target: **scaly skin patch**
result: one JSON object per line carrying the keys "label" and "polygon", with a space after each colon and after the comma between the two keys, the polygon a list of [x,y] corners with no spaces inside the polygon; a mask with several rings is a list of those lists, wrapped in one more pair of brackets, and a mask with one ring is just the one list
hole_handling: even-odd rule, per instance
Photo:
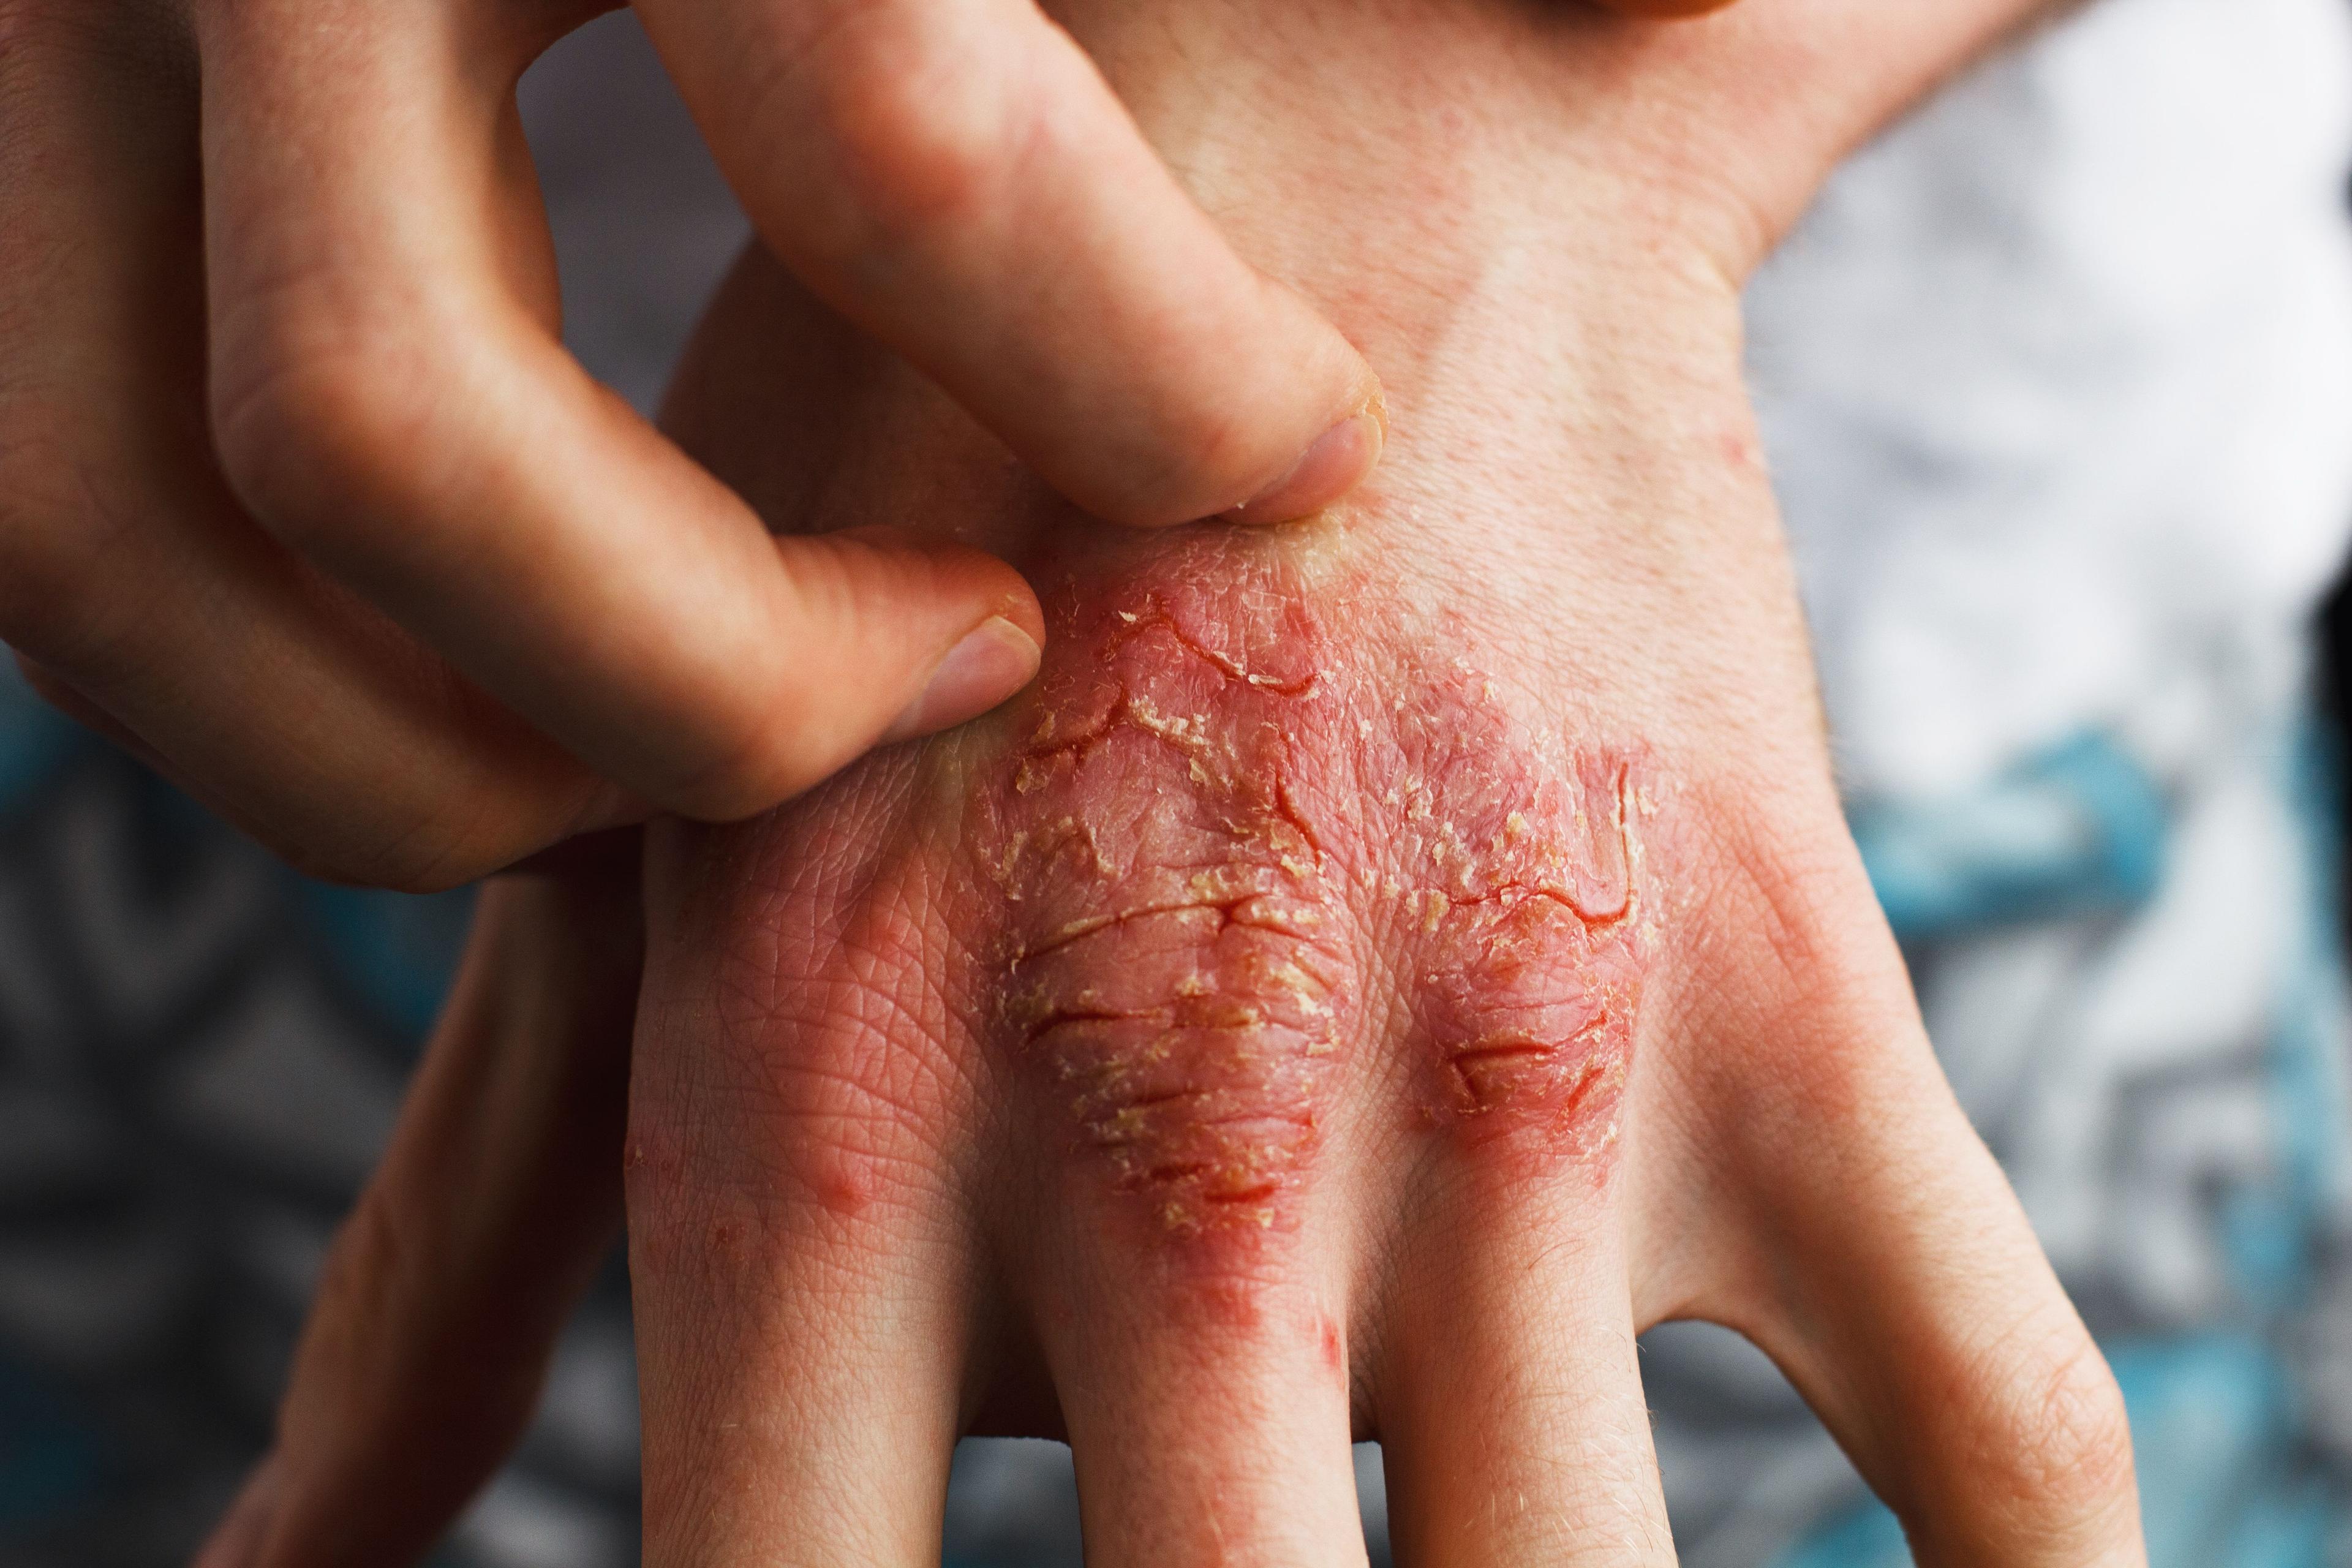
{"label": "scaly skin patch", "polygon": [[[1403,1049],[1427,1119],[1479,1144],[1507,1133],[1550,1155],[1598,1156],[1612,1140],[1641,990],[1640,795],[1630,758],[1547,750],[1475,669],[1385,655],[1393,639],[1333,627],[1318,608],[1334,595],[1236,570],[1231,561],[1068,596],[1032,700],[1014,713],[1015,743],[978,794],[969,837],[1002,940],[985,953],[989,1040],[1067,1110],[1076,1143],[1174,1235],[1282,1228],[1310,1173],[1337,1095],[1370,1050]],[[1409,1039],[1387,1039],[1398,995],[1408,1003]]]}

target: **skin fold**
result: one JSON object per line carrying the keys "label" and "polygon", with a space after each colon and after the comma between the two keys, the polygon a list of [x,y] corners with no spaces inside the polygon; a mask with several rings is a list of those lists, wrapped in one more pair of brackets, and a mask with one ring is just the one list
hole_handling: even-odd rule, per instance
{"label": "skin fold", "polygon": [[[1732,62],[1812,58],[1747,10],[1663,31],[1540,6],[1327,1],[1068,7],[1062,16],[1244,256],[1298,286],[1381,369],[1390,428],[1382,468],[1344,505],[1292,528],[1114,531],[1061,501],[939,391],[752,253],[724,287],[680,374],[666,427],[780,529],[821,533],[881,521],[996,553],[1035,585],[1048,634],[1040,678],[1013,703],[952,733],[880,750],[778,813],[730,827],[656,824],[644,857],[646,952],[622,1152],[644,1391],[647,1562],[658,1565],[936,1563],[949,1452],[970,1431],[1065,1436],[1075,1448],[1091,1563],[1360,1563],[1348,1442],[1382,1441],[1399,1561],[1412,1564],[1672,1562],[1633,1346],[1637,1331],[1675,1317],[1726,1322],[1762,1345],[1820,1413],[1932,1566],[2142,1563],[2128,1439],[2113,1382],[1941,1078],[1838,807],[1796,597],[1740,377],[1738,285],[1794,192],[1897,100],[1859,101],[1761,178],[1688,110]],[[350,1522],[377,1508],[352,1456],[404,1453],[419,1421],[396,1394],[355,1402],[326,1374],[298,1384],[268,1484],[206,1565],[402,1562]],[[389,1302],[435,1250],[360,1236],[343,1267]],[[429,1337],[383,1310],[380,1355],[433,1386]],[[1918,85],[2007,24],[1990,15],[1920,50]],[[427,1215],[460,1198],[423,1164],[387,1176]],[[1775,14],[1867,36],[1875,16],[1800,0]],[[493,1048],[461,1005],[436,1051]],[[566,1047],[547,1031],[504,1047],[536,1059]]]}

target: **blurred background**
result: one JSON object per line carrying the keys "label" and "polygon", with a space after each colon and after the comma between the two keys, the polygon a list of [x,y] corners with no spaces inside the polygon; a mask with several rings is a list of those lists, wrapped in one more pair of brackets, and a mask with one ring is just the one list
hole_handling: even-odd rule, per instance
{"label": "blurred background", "polygon": [[[2352,1564],[2352,1080],[2342,913],[2347,599],[2336,582],[2352,536],[2352,16],[2341,0],[2108,0],[1967,80],[1853,163],[1751,292],[1752,374],[1813,620],[1852,819],[1948,1069],[2115,1363],[2133,1414],[2156,1568],[2305,1568]],[[184,1562],[258,1451],[329,1236],[380,1149],[460,944],[469,903],[341,890],[300,880],[0,675],[0,1568],[157,1568]],[[562,265],[569,336],[593,371],[648,409],[697,308],[747,231],[625,15],[569,39],[524,84]],[[1675,1325],[1647,1337],[1643,1360],[1679,1544],[1696,1568],[1888,1568],[1906,1561],[1898,1531],[1767,1362],[1724,1331]],[[616,1260],[570,1329],[530,1437],[440,1552],[442,1568],[616,1568],[635,1562],[636,1409],[625,1282]],[[951,1493],[949,1560],[967,1567],[1077,1562],[1066,1451],[1046,1443],[966,1444]],[[1384,1562],[1377,1450],[1358,1451],[1368,1531]]]}

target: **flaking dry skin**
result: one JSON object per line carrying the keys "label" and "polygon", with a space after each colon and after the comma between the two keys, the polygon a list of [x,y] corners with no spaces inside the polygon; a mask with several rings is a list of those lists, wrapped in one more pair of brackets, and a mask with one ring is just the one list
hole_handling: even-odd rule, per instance
{"label": "flaking dry skin", "polygon": [[967,837],[996,940],[981,952],[985,1039],[1067,1111],[1074,1152],[1101,1164],[1171,1236],[1282,1226],[1312,1171],[1338,1088],[1370,1051],[1400,1050],[1427,1126],[1476,1143],[1506,1137],[1546,1158],[1605,1162],[1630,1060],[1647,940],[1640,888],[1646,795],[1633,755],[1548,743],[1517,722],[1492,682],[1465,662],[1409,658],[1371,665],[1363,650],[1390,642],[1326,620],[1335,593],[1265,580],[1222,559],[1212,572],[1168,572],[1062,595],[1044,673],[1012,719],[1015,739],[976,793]]}

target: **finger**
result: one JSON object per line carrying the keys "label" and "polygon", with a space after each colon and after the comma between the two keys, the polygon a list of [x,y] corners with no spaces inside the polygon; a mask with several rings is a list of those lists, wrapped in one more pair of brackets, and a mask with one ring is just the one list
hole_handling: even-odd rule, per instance
{"label": "finger", "polygon": [[[1029,1032],[1029,1048],[1053,1066],[1030,1085],[1050,1089],[1032,1108],[1054,1126],[1075,1113],[1077,1137],[1049,1138],[1024,1173],[1020,1229],[1006,1238],[1012,1277],[1034,1283],[1021,1307],[1035,1328],[1074,1454],[1088,1563],[1148,1568],[1203,1562],[1361,1564],[1366,1561],[1354,1488],[1345,1274],[1312,1181],[1321,1112],[1251,1055],[1260,1032],[1226,1016],[1135,1014],[1102,953],[1067,945],[1037,957],[1022,973],[1046,1017]],[[1120,957],[1130,972],[1162,968],[1146,929]],[[1046,1009],[1048,997],[1083,996],[1069,1013]]]}
{"label": "finger", "polygon": [[1530,1145],[1469,1143],[1416,1226],[1385,1335],[1379,1405],[1393,1551],[1402,1568],[1527,1564],[1672,1564],[1675,1559],[1637,1362],[1621,1225],[1610,1172],[1614,1147],[1562,1156],[1556,1148],[1529,1160]]}
{"label": "finger", "polygon": [[1877,1491],[1902,1518],[1924,1565],[2137,1564],[2144,1562],[2128,1428],[2113,1377],[2048,1265],[1993,1160],[1969,1127],[1913,1026],[1884,1057],[1902,1065],[1856,1085],[1837,1121],[1854,1136],[1794,1145],[1769,1179],[1788,1282],[1781,1310],[1750,1331],[1806,1394]]}
{"label": "finger", "polygon": [[1594,0],[1597,5],[1626,16],[1653,18],[1677,18],[1696,16],[1727,8],[1735,0]]}
{"label": "finger", "polygon": [[[1736,1047],[1686,1054],[1686,1080],[1673,1086],[1676,1122],[1696,1130],[1683,1153],[1716,1176],[1706,1197],[1645,1222],[1681,1260],[1664,1271],[1682,1279],[1648,1287],[1645,1311],[1708,1317],[1743,1331],[1780,1365],[1904,1524],[1923,1565],[2130,1565],[2144,1563],[2128,1429],[2114,1380],[2050,1268],[1996,1163],[1966,1121],[1929,1049],[1899,956],[1851,851],[1796,881],[1779,874],[1737,881],[1758,895],[1725,904],[1733,952],[1752,952],[1755,929],[1773,931],[1776,964],[1746,964],[1740,986],[1698,986],[1683,999],[1698,1037],[1738,1042]],[[1688,1178],[1644,1187],[1693,1189]]]}
{"label": "finger", "polygon": [[338,1238],[296,1361],[273,1451],[200,1561],[203,1568],[293,1568],[330,1561],[353,1568],[394,1568],[418,1561],[523,1433],[562,1321],[612,1244],[620,1212],[619,1156],[640,944],[633,859],[624,872],[506,879],[486,888],[463,969],[382,1165]]}
{"label": "finger", "polygon": [[39,664],[20,653],[13,657],[22,680],[31,691],[60,714],[86,727],[159,773],[164,770],[162,758],[131,730],[93,701]]}
{"label": "finger", "polygon": [[203,297],[194,63],[157,13],[143,8],[25,27],[0,56],[0,634],[37,666],[41,689],[62,707],[154,759],[195,795],[310,870],[350,879],[414,887],[463,882],[574,831],[632,815],[630,802],[345,594],[306,572],[247,519],[222,485],[204,427]]}
{"label": "finger", "polygon": [[972,551],[862,537],[772,539],[749,509],[587,376],[551,334],[551,270],[511,88],[530,50],[483,26],[467,32],[457,7],[380,7],[357,0],[260,0],[202,8],[215,424],[230,478],[264,521],[604,775],[685,815],[731,818],[775,805],[887,736],[941,728],[992,706],[1028,679],[1043,629],[1033,595],[1011,569]]}
{"label": "finger", "polygon": [[1375,379],[1358,353],[1299,298],[1249,268],[1180,188],[1081,49],[1029,0],[811,0],[793,5],[655,0],[637,8],[762,237],[818,294],[932,375],[1056,489],[1095,515],[1139,524],[1169,524],[1231,510],[1274,522],[1308,514],[1345,493],[1376,463],[1384,429]]}
{"label": "finger", "polygon": [[1342,1021],[1339,963],[1310,936],[1315,917],[1256,900],[1228,920],[1231,886],[1195,869],[1214,860],[1226,823],[1217,818],[1194,850],[1189,825],[1167,826],[1138,859],[1175,867],[1163,880],[1098,881],[1111,865],[1054,860],[1049,869],[1086,885],[1046,891],[1043,908],[1015,902],[1024,941],[999,950],[988,1023],[1013,1068],[998,1080],[1020,1120],[1043,1133],[990,1188],[1012,1190],[1007,1273],[1031,1288],[1014,1305],[1034,1327],[1075,1456],[1087,1563],[1133,1568],[1213,1562],[1361,1565],[1366,1558],[1354,1493],[1347,1289],[1337,1205],[1344,1183],[1322,1183]]}
{"label": "finger", "polygon": [[[800,949],[773,927],[776,889],[745,884],[733,855],[688,900],[656,879],[646,1015],[635,1062],[626,1161],[628,1227],[643,1405],[645,1559],[649,1567],[937,1568],[950,1460],[958,1430],[972,1265],[955,1206],[940,1188],[945,1129],[924,1044],[898,1034],[908,995],[845,972],[772,991],[768,978]],[[857,969],[887,936],[840,917]]]}
{"label": "finger", "polygon": [[1031,1303],[1075,1458],[1087,1563],[1117,1568],[1168,1568],[1203,1561],[1360,1566],[1366,1559],[1354,1489],[1344,1310],[1332,1289],[1301,1260],[1267,1258],[1257,1245],[1264,1237],[1150,1235],[1161,1219],[1128,1213],[1089,1216],[1069,1229],[1042,1276],[1055,1282]]}

